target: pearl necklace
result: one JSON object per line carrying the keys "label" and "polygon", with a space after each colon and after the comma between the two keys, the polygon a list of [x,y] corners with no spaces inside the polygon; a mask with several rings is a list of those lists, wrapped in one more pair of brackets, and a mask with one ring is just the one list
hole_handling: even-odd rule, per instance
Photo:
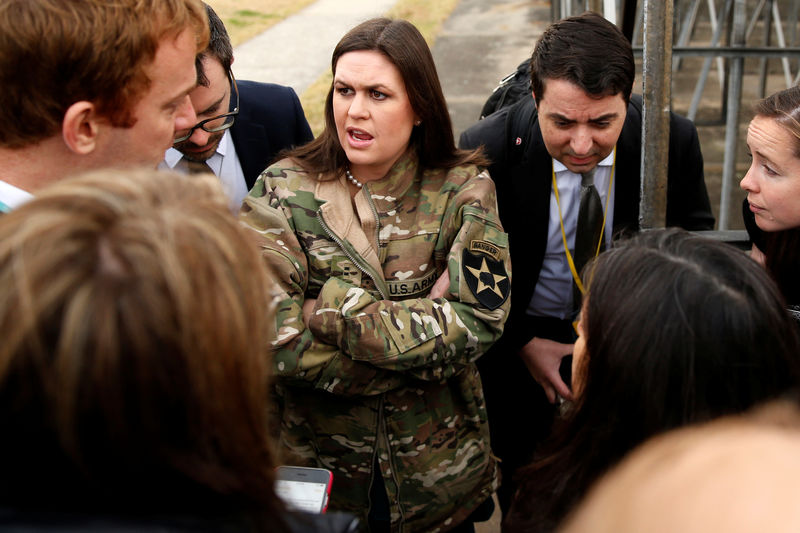
{"label": "pearl necklace", "polygon": [[348,180],[359,188],[359,189],[363,187],[363,184],[352,175],[349,169],[346,169],[346,176]]}

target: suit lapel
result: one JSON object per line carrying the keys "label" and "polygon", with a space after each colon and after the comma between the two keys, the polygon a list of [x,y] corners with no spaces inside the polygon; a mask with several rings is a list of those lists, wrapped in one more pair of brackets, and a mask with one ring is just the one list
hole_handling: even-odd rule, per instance
{"label": "suit lapel", "polygon": [[[530,149],[525,151],[525,155],[518,166],[513,169],[514,200],[517,204],[515,212],[519,219],[517,227],[531,227],[536,229],[533,235],[527,234],[526,239],[534,249],[546,249],[547,229],[550,213],[550,204],[552,169],[552,159],[547,151],[542,139],[538,119],[532,126],[531,130]],[[544,227],[543,231],[537,230]]]}
{"label": "suit lapel", "polygon": [[241,112],[231,129],[231,133],[237,155],[241,164],[248,190],[252,188],[259,174],[263,171],[260,154],[267,153],[271,150],[265,129],[262,125],[249,121],[247,115],[242,116]]}

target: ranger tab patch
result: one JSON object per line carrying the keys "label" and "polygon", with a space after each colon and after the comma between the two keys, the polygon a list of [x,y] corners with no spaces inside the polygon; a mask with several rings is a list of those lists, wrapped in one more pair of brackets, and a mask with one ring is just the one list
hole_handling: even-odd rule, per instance
{"label": "ranger tab patch", "polygon": [[467,285],[479,303],[491,310],[498,308],[506,301],[510,292],[510,282],[503,262],[485,254],[476,254],[465,248],[462,254],[462,269]]}
{"label": "ranger tab patch", "polygon": [[470,252],[478,252],[490,255],[494,259],[497,261],[500,261],[501,252],[500,248],[493,244],[487,241],[481,240],[471,240],[469,247]]}

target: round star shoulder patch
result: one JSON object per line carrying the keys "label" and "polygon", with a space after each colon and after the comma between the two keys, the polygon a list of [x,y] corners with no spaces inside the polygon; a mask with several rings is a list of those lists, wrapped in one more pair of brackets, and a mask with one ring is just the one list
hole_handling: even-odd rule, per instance
{"label": "round star shoulder patch", "polygon": [[462,254],[462,270],[467,285],[480,304],[491,310],[498,308],[506,301],[510,292],[510,282],[503,262],[483,253],[474,253],[465,248]]}

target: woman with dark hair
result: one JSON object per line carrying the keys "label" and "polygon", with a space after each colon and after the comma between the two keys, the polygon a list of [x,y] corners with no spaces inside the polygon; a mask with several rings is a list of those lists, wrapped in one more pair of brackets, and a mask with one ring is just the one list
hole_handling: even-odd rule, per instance
{"label": "woman with dark hair", "polygon": [[475,361],[501,333],[508,312],[510,283],[507,238],[498,220],[493,182],[482,168],[486,162],[478,152],[455,149],[450,119],[429,48],[415,26],[405,21],[380,18],[361,23],[342,38],[332,54],[333,81],[326,103],[326,129],[318,138],[267,169],[246,199],[241,217],[262,236],[262,247],[284,293],[277,312],[278,339],[276,346],[277,390],[282,409],[281,442],[300,465],[328,467],[335,475],[330,507],[356,513],[369,520],[371,531],[469,531],[496,487],[496,465],[490,450],[484,398]]}
{"label": "woman with dark hair", "polygon": [[748,128],[747,142],[753,163],[739,185],[749,193],[743,204],[743,217],[753,245],[752,256],[764,265],[776,281],[796,319],[800,320],[800,236],[800,87],[795,86],[772,95],[758,102],[755,107],[755,115]]}
{"label": "woman with dark hair", "polygon": [[777,288],[763,269],[734,247],[677,230],[647,232],[601,254],[587,269],[591,281],[577,328],[579,337],[574,346],[573,373],[574,404],[567,410],[552,439],[531,465],[520,471],[520,486],[505,525],[510,532],[552,532],[594,482],[633,448],[650,437],[673,428],[745,410],[754,405],[779,396],[800,384],[800,341]]}
{"label": "woman with dark hair", "polygon": [[335,517],[290,515],[273,490],[275,461],[270,438],[269,363],[274,286],[251,235],[231,215],[218,180],[163,172],[106,170],[60,182],[0,219],[0,335],[0,527],[29,531],[63,530],[76,531],[333,531]]}

